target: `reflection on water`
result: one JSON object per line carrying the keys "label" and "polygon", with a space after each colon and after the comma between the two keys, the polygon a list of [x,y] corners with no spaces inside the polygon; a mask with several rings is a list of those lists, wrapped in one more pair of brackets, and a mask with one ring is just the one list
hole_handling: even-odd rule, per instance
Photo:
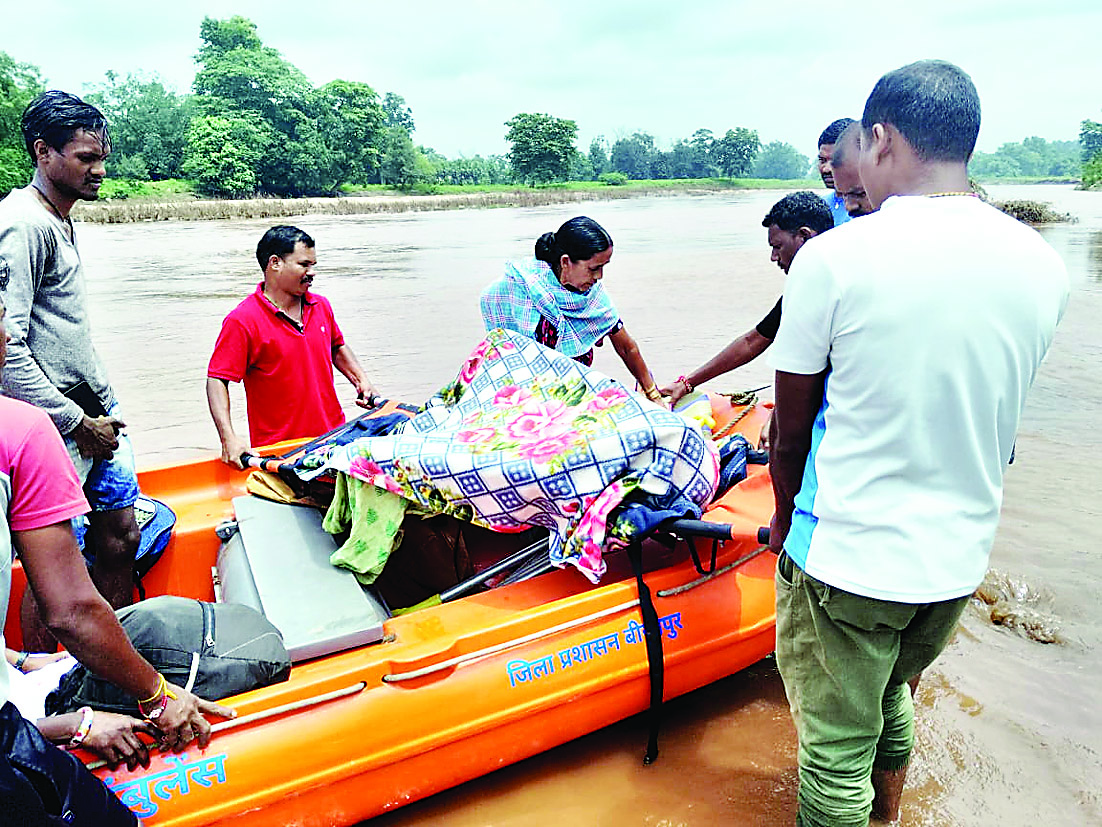
{"label": "reflection on water", "polygon": [[[1042,199],[1080,219],[1040,231],[1068,263],[1074,296],[1026,409],[992,563],[1011,577],[1050,594],[1066,643],[1046,647],[995,626],[980,612],[968,612],[954,642],[924,679],[918,698],[918,746],[904,803],[904,825],[1102,824],[1102,663],[1096,654],[1102,635],[1095,599],[1102,590],[1102,527],[1097,499],[1102,411],[1102,347],[1097,332],[1102,306],[1102,195],[1055,187],[990,187],[991,197]],[[661,383],[687,372],[766,314],[783,287],[783,273],[770,262],[761,218],[782,192],[746,192],[695,196],[684,195],[550,207],[366,216],[308,216],[296,222],[318,239],[318,291],[330,298],[346,337],[384,395],[419,401],[447,382],[482,333],[477,307],[479,290],[500,274],[504,259],[529,254],[534,239],[582,210],[604,224],[616,242],[605,285]],[[380,819],[379,824],[534,825],[569,823],[618,826],[791,823],[795,798],[795,744],[782,688],[770,661],[670,703],[659,762],[648,769],[639,765],[646,724],[636,718]],[[126,225],[80,225],[78,233],[88,272],[95,341],[107,364],[143,465],[214,452],[218,444],[203,398],[205,367],[222,318],[261,278],[254,250],[267,220]],[[764,359],[713,384],[718,391],[757,387],[772,381]],[[598,349],[596,367],[626,380],[620,360],[607,347]],[[347,410],[353,410],[350,388],[337,382]],[[234,397],[235,413],[244,413],[240,395]]]}

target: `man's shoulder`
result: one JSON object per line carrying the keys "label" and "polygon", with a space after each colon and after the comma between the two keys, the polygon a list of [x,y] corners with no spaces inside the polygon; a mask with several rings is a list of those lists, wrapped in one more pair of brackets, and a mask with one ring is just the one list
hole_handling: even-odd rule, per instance
{"label": "man's shoulder", "polygon": [[49,215],[28,192],[28,187],[10,191],[0,202],[0,233],[7,233],[13,231],[33,232],[41,236],[51,233],[52,225]]}
{"label": "man's shoulder", "polygon": [[322,307],[327,308],[331,313],[332,309],[331,302],[323,295],[311,290],[307,293],[308,301]]}
{"label": "man's shoulder", "polygon": [[0,395],[0,420],[5,424],[0,430],[0,442],[7,453],[36,434],[43,432],[56,431],[52,421],[44,411],[28,403]]}
{"label": "man's shoulder", "polygon": [[226,315],[225,320],[228,321],[232,319],[241,322],[254,318],[263,310],[258,301],[257,294],[254,292],[246,296]]}

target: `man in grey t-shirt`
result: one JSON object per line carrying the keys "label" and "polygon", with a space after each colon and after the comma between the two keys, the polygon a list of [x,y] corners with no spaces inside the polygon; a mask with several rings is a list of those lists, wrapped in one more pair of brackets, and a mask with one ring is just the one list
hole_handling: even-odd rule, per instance
{"label": "man in grey t-shirt", "polygon": [[[95,554],[93,581],[113,607],[118,608],[132,601],[134,558],[140,537],[132,508],[138,492],[131,446],[122,431],[124,425],[105,370],[92,344],[86,300],[85,282],[70,212],[77,200],[95,200],[105,175],[104,162],[111,148],[104,116],[94,107],[65,92],[51,91],[36,97],[22,114],[22,132],[36,170],[29,186],[13,191],[0,203],[0,296],[7,308],[8,356],[0,380],[4,395],[25,401],[46,411],[63,436],[91,506],[85,542]],[[33,604],[24,603],[23,629],[31,644],[51,647]]]}

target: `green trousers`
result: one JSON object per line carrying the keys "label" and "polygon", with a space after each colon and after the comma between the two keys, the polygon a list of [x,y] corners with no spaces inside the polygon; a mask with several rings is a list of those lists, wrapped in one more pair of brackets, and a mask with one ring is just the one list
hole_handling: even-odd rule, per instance
{"label": "green trousers", "polygon": [[907,766],[913,744],[913,708],[907,680],[924,670],[946,645],[970,596],[928,604],[909,604],[864,597],[834,588],[806,574],[782,553],[776,572],[777,645],[776,657],[799,738],[799,812],[796,824],[808,827],[867,827],[873,799],[872,768],[891,770]]}

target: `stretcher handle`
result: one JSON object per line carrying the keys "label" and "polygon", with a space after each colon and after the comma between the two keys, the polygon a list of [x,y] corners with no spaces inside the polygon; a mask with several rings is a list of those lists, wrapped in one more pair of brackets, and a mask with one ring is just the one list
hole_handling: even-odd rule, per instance
{"label": "stretcher handle", "polygon": [[[731,524],[713,522],[691,519],[680,519],[667,522],[664,527],[682,536],[693,536],[724,540],[735,539],[734,528]],[[758,542],[763,545],[767,545],[769,541],[769,526],[762,526],[757,529],[756,537]]]}
{"label": "stretcher handle", "polygon": [[240,462],[244,468],[255,468],[279,475],[286,459],[278,456],[261,456],[253,454],[249,452],[243,452],[240,457]]}

